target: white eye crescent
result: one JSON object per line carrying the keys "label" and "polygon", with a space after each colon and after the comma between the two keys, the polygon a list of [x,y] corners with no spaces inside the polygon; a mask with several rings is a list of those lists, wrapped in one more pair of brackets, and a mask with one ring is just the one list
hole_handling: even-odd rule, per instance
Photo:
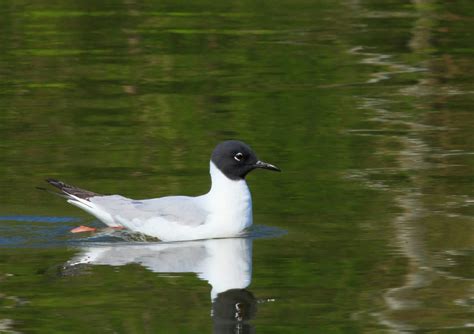
{"label": "white eye crescent", "polygon": [[243,154],[239,152],[240,153],[235,154],[234,158],[235,160],[240,162],[243,158]]}

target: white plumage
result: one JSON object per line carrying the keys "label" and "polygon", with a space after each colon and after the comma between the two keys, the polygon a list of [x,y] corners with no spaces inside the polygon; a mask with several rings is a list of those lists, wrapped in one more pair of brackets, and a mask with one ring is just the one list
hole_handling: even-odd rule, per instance
{"label": "white plumage", "polygon": [[235,236],[252,224],[252,203],[250,191],[245,179],[237,180],[230,180],[210,161],[210,171],[212,183],[210,191],[206,194],[198,197],[174,196],[142,200],[134,200],[119,195],[101,196],[94,196],[87,199],[82,199],[72,195],[68,202],[90,213],[110,227],[117,227],[122,226],[130,230],[158,238],[164,241],[193,240],[198,239]]}

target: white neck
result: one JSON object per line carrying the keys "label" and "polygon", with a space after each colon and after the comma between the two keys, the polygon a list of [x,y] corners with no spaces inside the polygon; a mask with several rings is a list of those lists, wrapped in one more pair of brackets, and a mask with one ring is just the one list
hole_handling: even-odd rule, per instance
{"label": "white neck", "polygon": [[241,231],[252,224],[252,203],[250,191],[245,180],[232,180],[225,176],[211,161],[210,164],[210,172],[212,183],[211,189],[208,194],[204,195],[206,199],[206,205],[216,223],[220,229],[225,227],[231,232],[237,233]]}
{"label": "white neck", "polygon": [[228,192],[233,189],[244,186],[248,188],[245,179],[237,180],[231,180],[220,171],[215,165],[211,160],[210,163],[211,187],[210,192]]}

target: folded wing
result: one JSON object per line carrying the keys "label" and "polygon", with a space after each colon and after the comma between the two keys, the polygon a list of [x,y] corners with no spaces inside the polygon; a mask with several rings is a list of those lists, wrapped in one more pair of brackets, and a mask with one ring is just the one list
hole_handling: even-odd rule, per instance
{"label": "folded wing", "polygon": [[196,198],[184,196],[174,196],[143,200],[134,200],[118,195],[113,195],[109,196],[97,196],[89,198],[89,201],[107,212],[121,222],[126,221],[145,222],[151,219],[162,218],[159,220],[172,222],[189,226],[197,226],[204,223],[208,214],[202,207],[198,205]]}

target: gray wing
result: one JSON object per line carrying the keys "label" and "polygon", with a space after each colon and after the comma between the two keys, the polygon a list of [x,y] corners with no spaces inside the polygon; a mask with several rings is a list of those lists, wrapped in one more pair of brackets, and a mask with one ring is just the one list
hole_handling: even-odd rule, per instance
{"label": "gray wing", "polygon": [[194,197],[180,196],[172,196],[153,199],[139,200],[133,200],[117,195],[110,196],[97,196],[89,199],[92,203],[97,204],[112,215],[118,215],[122,218],[127,219],[133,219],[135,218],[146,219],[154,217],[160,217],[168,221],[172,221],[177,223],[191,226],[195,226],[203,224],[207,218],[208,212],[200,206]]}

